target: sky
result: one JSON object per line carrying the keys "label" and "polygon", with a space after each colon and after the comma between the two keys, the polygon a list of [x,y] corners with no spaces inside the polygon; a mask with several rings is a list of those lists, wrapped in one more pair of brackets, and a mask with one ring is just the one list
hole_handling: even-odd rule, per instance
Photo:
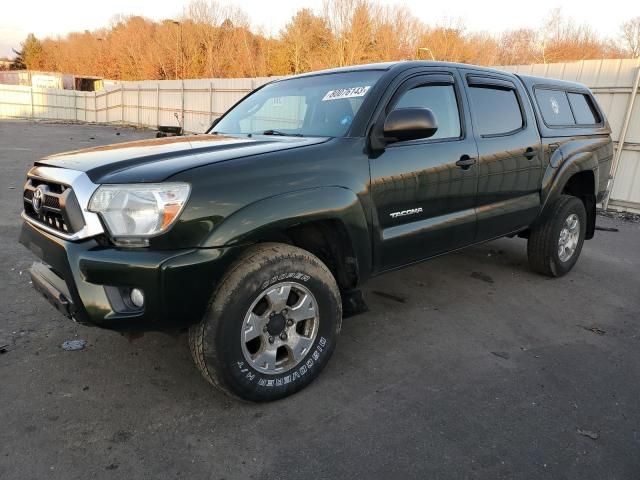
{"label": "sky", "polygon": [[[427,24],[434,24],[444,20],[461,18],[468,29],[496,33],[508,29],[539,26],[553,8],[562,7],[563,14],[578,23],[587,23],[603,36],[617,37],[620,24],[631,17],[640,16],[640,3],[632,0],[606,0],[606,6],[595,1],[573,0],[539,0],[533,1],[509,0],[458,0],[454,2],[415,0],[377,0],[381,4],[408,5],[413,14]],[[3,0],[0,6],[0,56],[12,56],[11,47],[17,48],[29,32],[39,37],[63,35],[71,31],[93,30],[107,25],[112,17],[119,14],[142,15],[156,20],[179,17],[189,0],[106,0],[102,2],[87,0]],[[298,9],[308,7],[320,12],[323,0],[245,0],[233,2],[223,0],[219,3],[229,3],[242,7],[249,15],[253,25],[267,34],[276,35]]]}

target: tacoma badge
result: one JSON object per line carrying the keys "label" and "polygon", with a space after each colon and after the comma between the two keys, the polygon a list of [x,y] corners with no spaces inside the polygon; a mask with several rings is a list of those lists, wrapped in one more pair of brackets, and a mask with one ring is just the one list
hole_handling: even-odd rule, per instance
{"label": "tacoma badge", "polygon": [[418,207],[418,208],[409,209],[403,211],[390,213],[390,217],[394,218],[421,213],[423,212],[423,208],[422,207]]}

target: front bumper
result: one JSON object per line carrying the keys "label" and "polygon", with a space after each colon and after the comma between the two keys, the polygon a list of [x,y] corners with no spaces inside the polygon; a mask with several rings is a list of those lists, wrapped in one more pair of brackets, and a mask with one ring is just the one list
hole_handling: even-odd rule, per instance
{"label": "front bumper", "polygon": [[[232,260],[234,249],[219,248],[160,251],[121,249],[101,245],[93,239],[76,242],[67,241],[24,222],[19,240],[47,265],[36,263],[30,270],[34,287],[60,311],[80,323],[121,331],[137,331],[168,330],[186,327],[199,321],[205,313],[215,285]],[[123,288],[141,288],[146,296],[143,309],[135,311],[123,311],[120,304],[114,300],[113,292]]]}

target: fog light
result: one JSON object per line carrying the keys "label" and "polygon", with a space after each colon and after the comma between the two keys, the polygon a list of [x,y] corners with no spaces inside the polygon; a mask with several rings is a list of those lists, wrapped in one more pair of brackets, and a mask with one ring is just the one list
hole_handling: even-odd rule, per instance
{"label": "fog light", "polygon": [[143,291],[137,288],[133,288],[130,293],[130,299],[133,305],[139,308],[142,308],[144,304],[144,296]]}

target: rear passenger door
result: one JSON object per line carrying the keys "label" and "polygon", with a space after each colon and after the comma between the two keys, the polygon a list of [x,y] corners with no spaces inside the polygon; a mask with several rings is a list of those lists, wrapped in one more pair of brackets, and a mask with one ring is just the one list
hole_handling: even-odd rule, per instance
{"label": "rear passenger door", "polygon": [[530,225],[539,213],[542,166],[541,144],[532,109],[523,86],[510,76],[462,69],[467,96],[469,102],[478,152],[477,226],[476,241],[486,240],[513,232]]}

